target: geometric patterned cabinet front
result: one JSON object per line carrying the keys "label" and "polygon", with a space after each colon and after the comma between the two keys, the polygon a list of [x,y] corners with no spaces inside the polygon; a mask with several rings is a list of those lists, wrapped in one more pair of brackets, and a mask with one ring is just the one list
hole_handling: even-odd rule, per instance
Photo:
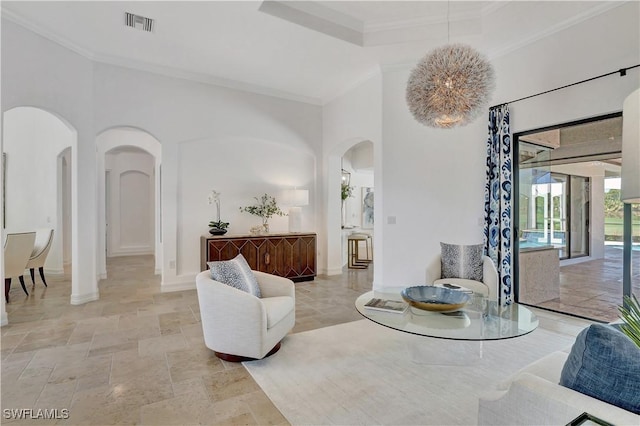
{"label": "geometric patterned cabinet front", "polygon": [[209,269],[205,263],[212,261],[229,260],[241,253],[245,258],[252,269],[288,278],[294,281],[300,281],[313,280],[316,274],[316,233],[285,233],[256,236],[246,235],[225,236],[201,236],[201,270]]}

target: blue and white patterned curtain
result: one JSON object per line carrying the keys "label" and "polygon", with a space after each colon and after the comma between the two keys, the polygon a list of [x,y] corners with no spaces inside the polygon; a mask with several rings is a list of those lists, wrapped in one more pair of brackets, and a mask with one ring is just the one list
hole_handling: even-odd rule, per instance
{"label": "blue and white patterned curtain", "polygon": [[513,300],[513,293],[511,271],[512,249],[511,241],[512,183],[512,147],[509,120],[509,111],[508,104],[490,108],[489,114],[486,169],[484,242],[486,253],[494,262],[497,267],[499,278],[499,301],[503,304],[510,304]]}

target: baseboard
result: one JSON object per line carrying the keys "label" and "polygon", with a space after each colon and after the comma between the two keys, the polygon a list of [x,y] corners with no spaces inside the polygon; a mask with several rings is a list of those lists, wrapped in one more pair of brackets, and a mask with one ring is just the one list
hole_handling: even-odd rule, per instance
{"label": "baseboard", "polygon": [[175,281],[162,281],[161,286],[161,292],[171,292],[189,290],[193,290],[196,288],[195,281],[195,275],[189,276],[183,275],[179,277],[175,277]]}
{"label": "baseboard", "polygon": [[160,275],[162,274],[162,270],[161,268],[157,268],[154,270],[154,274],[156,275]]}
{"label": "baseboard", "polygon": [[84,295],[76,295],[72,294],[70,299],[70,303],[73,305],[79,305],[87,303],[93,301],[99,300],[99,293],[97,290],[96,292]]}
{"label": "baseboard", "polygon": [[192,290],[196,289],[196,286],[195,281],[193,282],[175,283],[169,284],[165,284],[161,285],[161,293],[170,292],[183,291],[188,290]]}
{"label": "baseboard", "polygon": [[343,269],[341,268],[327,268],[322,270],[324,271],[319,273],[319,274],[328,275],[328,276],[335,275],[339,275],[343,273]]}
{"label": "baseboard", "polygon": [[154,249],[147,247],[132,247],[126,248],[113,249],[110,253],[109,257],[136,256],[134,255],[154,255]]}
{"label": "baseboard", "polygon": [[1,313],[0,320],[0,326],[3,326],[8,325],[8,316],[5,310]]}
{"label": "baseboard", "polygon": [[46,275],[59,276],[63,276],[65,272],[64,273],[64,269],[59,269],[55,268],[57,269],[44,269],[45,276]]}

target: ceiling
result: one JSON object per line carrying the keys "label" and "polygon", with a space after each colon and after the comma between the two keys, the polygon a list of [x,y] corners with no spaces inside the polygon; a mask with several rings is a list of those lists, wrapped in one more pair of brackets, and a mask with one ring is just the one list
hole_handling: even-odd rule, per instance
{"label": "ceiling", "polygon": [[574,125],[563,126],[559,128],[520,136],[519,140],[526,143],[519,146],[519,162],[521,168],[540,167],[547,168],[551,166],[565,164],[573,164],[579,162],[597,163],[609,171],[616,171],[619,175],[622,146],[622,116],[618,116]]}
{"label": "ceiling", "polygon": [[[193,1],[43,1],[1,1],[2,15],[93,60],[322,105],[367,79],[382,67],[415,63],[431,49],[449,41],[467,43],[493,58],[617,6],[620,2],[598,1],[537,2],[519,1],[302,1]],[[124,26],[124,11],[155,19],[155,25],[152,34]]]}

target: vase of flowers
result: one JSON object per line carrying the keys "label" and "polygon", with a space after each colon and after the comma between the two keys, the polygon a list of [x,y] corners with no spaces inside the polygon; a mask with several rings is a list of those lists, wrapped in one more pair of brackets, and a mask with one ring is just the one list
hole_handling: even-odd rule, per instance
{"label": "vase of flowers", "polygon": [[216,221],[209,221],[209,233],[213,235],[223,235],[227,232],[227,228],[229,225],[229,223],[220,220],[220,195],[222,194],[214,190],[209,193],[208,200],[209,205],[215,204],[216,208]]}
{"label": "vase of flowers", "polygon": [[269,233],[269,227],[268,220],[275,215],[281,216],[285,216],[285,214],[278,206],[275,198],[265,193],[261,198],[253,197],[258,203],[254,205],[245,207],[240,207],[240,211],[249,213],[258,216],[262,219],[262,225],[265,233]]}

